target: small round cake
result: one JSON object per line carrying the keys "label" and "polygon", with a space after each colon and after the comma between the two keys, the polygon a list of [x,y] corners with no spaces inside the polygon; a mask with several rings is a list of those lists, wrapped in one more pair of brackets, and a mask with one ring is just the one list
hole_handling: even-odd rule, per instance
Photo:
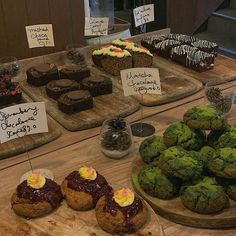
{"label": "small round cake", "polygon": [[64,196],[68,205],[72,208],[76,210],[88,210],[94,208],[96,204],[100,197],[112,191],[112,188],[108,184],[106,180],[103,176],[96,172],[96,170],[91,167],[87,167],[83,166],[78,171],[74,171],[65,178],[61,185],[61,189]]}
{"label": "small round cake", "polygon": [[143,161],[146,163],[149,163],[155,160],[158,160],[159,157],[162,152],[167,149],[167,146],[164,144],[163,137],[154,135],[154,136],[147,138],[143,141],[142,142],[139,148],[139,152]]}
{"label": "small round cake", "polygon": [[138,176],[138,180],[140,185],[144,191],[152,196],[163,199],[169,199],[174,197],[178,192],[180,185],[179,181],[173,178],[165,176],[162,172],[159,167],[158,167],[151,164],[148,165],[143,167],[140,172]]}
{"label": "small round cake", "polygon": [[159,160],[157,163],[162,172],[168,176],[171,176],[176,177],[182,180],[186,181],[199,178],[200,177],[203,170],[203,164],[193,156],[193,154],[189,151],[184,150],[183,148],[174,146],[169,148],[163,152],[160,156]]}
{"label": "small round cake", "polygon": [[59,206],[63,198],[60,187],[57,183],[50,179],[48,179],[36,172],[29,175],[28,179],[24,181],[19,185],[17,187],[16,192],[12,194],[11,202],[12,208],[16,214],[28,218],[34,218],[42,216],[49,213],[55,209]]}
{"label": "small round cake", "polygon": [[222,148],[217,150],[216,151],[216,156],[208,161],[208,167],[211,172],[215,174],[214,175],[228,179],[232,179],[236,178],[236,149],[234,148]]}
{"label": "small round cake", "polygon": [[109,233],[114,234],[120,234],[122,235],[126,233],[134,233],[146,223],[148,216],[148,211],[147,207],[143,201],[134,194],[134,192],[127,188],[124,188],[114,192],[110,192],[110,193],[100,198],[96,206],[95,213],[96,211],[96,216],[98,223],[103,230]]}
{"label": "small round cake", "polygon": [[164,142],[168,147],[173,146],[180,146],[188,150],[199,150],[204,144],[205,140],[205,136],[204,132],[198,129],[195,130],[190,128],[182,122],[175,122],[169,126],[165,131],[163,135],[164,141]]}
{"label": "small round cake", "polygon": [[223,113],[217,110],[213,107],[208,105],[204,105],[200,106],[196,106],[190,109],[184,114],[184,118],[183,119],[186,124],[190,127],[195,129],[198,128],[206,130],[220,130],[225,128],[227,124],[227,122],[226,118]]}
{"label": "small round cake", "polygon": [[206,214],[215,213],[220,211],[226,207],[228,203],[228,199],[222,187],[217,184],[214,178],[206,177],[203,180],[194,185],[189,186],[184,189],[181,196],[181,199],[184,206],[191,210],[202,214]]}

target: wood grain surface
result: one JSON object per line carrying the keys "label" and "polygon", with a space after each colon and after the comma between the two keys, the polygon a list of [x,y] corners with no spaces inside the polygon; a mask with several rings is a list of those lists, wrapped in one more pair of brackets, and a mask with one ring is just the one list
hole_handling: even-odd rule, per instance
{"label": "wood grain surface", "polygon": [[[50,130],[46,133],[35,134],[24,136],[26,137],[14,139],[2,144],[0,144],[0,159],[2,159],[22,153],[38,147],[42,145],[50,142],[58,138],[61,134],[60,128],[53,119],[48,116],[48,130]],[[32,102],[23,93],[21,102],[19,103]]]}
{"label": "wood grain surface", "polygon": [[218,213],[214,214],[199,214],[195,212],[188,210],[182,203],[180,197],[178,197],[168,200],[164,200],[153,197],[144,192],[140,185],[138,181],[138,175],[140,171],[145,164],[142,160],[137,160],[134,165],[132,169],[132,173],[131,177],[133,186],[136,192],[146,200],[158,214],[174,222],[190,226],[198,227],[203,228],[227,228],[231,227],[236,226],[236,202],[232,200],[229,201],[229,206],[222,211]]}
{"label": "wood grain surface", "polygon": [[128,97],[124,97],[123,92],[119,89],[113,86],[113,90],[112,94],[105,95],[99,96],[94,98],[94,108],[90,109],[69,115],[64,113],[58,109],[57,101],[53,99],[48,97],[45,90],[45,86],[37,87],[30,85],[26,81],[22,81],[21,84],[22,89],[35,101],[45,101],[46,105],[47,112],[65,128],[71,131],[75,131],[87,129],[99,126],[101,125],[103,121],[111,117],[118,116],[126,117],[139,109],[139,104],[132,99]]}

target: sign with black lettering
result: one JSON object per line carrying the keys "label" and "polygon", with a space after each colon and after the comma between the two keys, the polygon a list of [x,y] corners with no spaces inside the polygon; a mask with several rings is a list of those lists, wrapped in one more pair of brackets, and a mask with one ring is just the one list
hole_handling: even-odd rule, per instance
{"label": "sign with black lettering", "polygon": [[133,13],[135,22],[135,26],[137,27],[146,23],[154,21],[154,4],[147,4],[149,5],[144,5],[133,9]]}
{"label": "sign with black lettering", "polygon": [[125,97],[126,96],[140,94],[138,95],[153,94],[161,94],[161,86],[159,74],[159,70],[156,68],[133,68],[131,69],[122,70],[121,72],[122,85],[123,87]]}
{"label": "sign with black lettering", "polygon": [[85,33],[84,31],[85,36],[96,36],[107,35],[108,33],[108,28],[109,18],[107,17],[85,17]]}
{"label": "sign with black lettering", "polygon": [[52,24],[42,24],[40,25],[36,25],[26,26],[26,31],[29,47],[29,48],[46,47],[55,47],[53,33]]}
{"label": "sign with black lettering", "polygon": [[45,102],[36,102],[34,103],[25,103],[5,108],[0,110],[0,142],[3,143],[13,139],[22,137],[27,135],[39,133],[48,132],[47,117],[46,118]]}

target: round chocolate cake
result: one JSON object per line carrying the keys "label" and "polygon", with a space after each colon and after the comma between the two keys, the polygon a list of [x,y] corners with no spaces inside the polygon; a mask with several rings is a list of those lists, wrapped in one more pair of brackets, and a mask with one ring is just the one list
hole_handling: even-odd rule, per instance
{"label": "round chocolate cake", "polygon": [[[17,215],[23,216],[29,218],[34,218],[42,216],[49,213],[55,209],[59,206],[63,198],[60,187],[57,183],[50,179],[48,179],[42,176],[38,176],[37,174],[32,174],[28,179],[24,181],[19,185],[17,187],[16,192],[12,194],[11,202],[12,208]],[[42,183],[39,184],[41,185],[35,184],[38,180]],[[32,178],[34,183],[32,184]]]}
{"label": "round chocolate cake", "polygon": [[61,186],[62,192],[66,200],[68,205],[72,208],[76,210],[87,210],[95,207],[97,202],[99,198],[108,193],[112,191],[112,189],[109,185],[104,177],[98,173],[91,167],[81,167],[78,171],[74,171],[66,177]]}
{"label": "round chocolate cake", "polygon": [[100,198],[96,206],[96,216],[98,223],[103,230],[109,233],[114,234],[134,233],[136,231],[144,225],[148,217],[148,211],[147,207],[141,199],[135,196],[133,192],[129,189],[125,188],[114,192],[110,192],[104,196]]}

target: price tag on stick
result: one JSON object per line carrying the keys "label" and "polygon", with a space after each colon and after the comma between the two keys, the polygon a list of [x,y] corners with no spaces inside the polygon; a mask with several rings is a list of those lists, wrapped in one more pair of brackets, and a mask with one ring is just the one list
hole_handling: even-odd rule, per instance
{"label": "price tag on stick", "polygon": [[134,17],[135,25],[137,27],[146,23],[154,21],[154,4],[147,4],[149,5],[144,5],[133,9],[133,13]]}
{"label": "price tag on stick", "polygon": [[5,108],[0,110],[0,142],[3,143],[13,139],[23,137],[27,135],[39,133],[48,132],[47,118],[46,115],[45,102],[36,102],[34,103],[25,103]]}
{"label": "price tag on stick", "polygon": [[25,27],[28,41],[29,47],[29,48],[46,47],[55,47],[53,33],[52,24],[41,24],[39,25],[35,25],[27,26]]}
{"label": "price tag on stick", "polygon": [[84,31],[85,36],[98,36],[107,35],[108,33],[108,28],[109,18],[107,17],[85,17],[85,33]]}

